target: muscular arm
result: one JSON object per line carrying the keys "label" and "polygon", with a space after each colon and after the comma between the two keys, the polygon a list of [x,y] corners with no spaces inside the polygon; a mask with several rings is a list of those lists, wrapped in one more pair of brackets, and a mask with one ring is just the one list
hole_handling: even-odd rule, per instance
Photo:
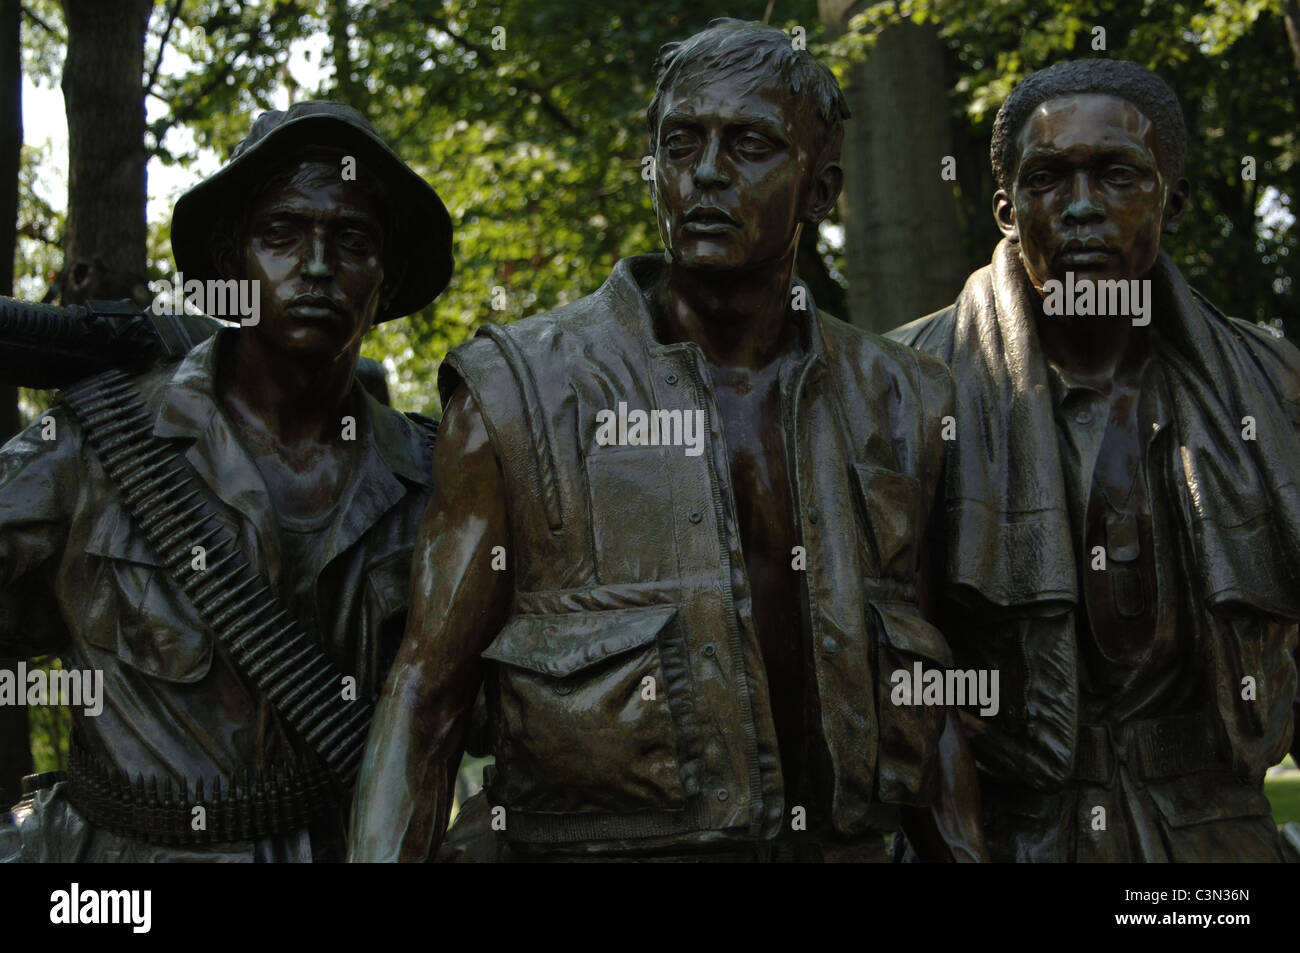
{"label": "muscular arm", "polygon": [[[467,387],[457,389],[444,414],[434,458],[434,490],[420,527],[413,560],[411,609],[405,635],[378,705],[362,768],[353,810],[349,859],[353,861],[423,861],[434,855],[447,825],[453,783],[463,749],[463,732],[482,680],[480,656],[505,621],[513,588],[512,570],[492,570],[492,547],[509,545],[509,532],[503,478],[482,419]],[[508,549],[507,567],[514,567]]]}

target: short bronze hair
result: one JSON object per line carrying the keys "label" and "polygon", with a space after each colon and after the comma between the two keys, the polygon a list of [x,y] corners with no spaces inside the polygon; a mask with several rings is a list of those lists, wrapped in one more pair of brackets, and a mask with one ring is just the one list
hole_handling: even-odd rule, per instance
{"label": "short bronze hair", "polygon": [[820,119],[815,132],[814,149],[820,156],[830,150],[831,158],[838,158],[843,136],[843,121],[851,115],[837,80],[828,68],[805,50],[796,49],[789,35],[782,31],[759,23],[723,18],[713,20],[706,29],[685,40],[664,44],[655,63],[656,93],[646,113],[652,137],[657,137],[664,93],[685,78],[707,72],[736,73],[752,77],[751,90],[774,78],[780,79],[792,93],[804,100]]}
{"label": "short bronze hair", "polygon": [[1077,93],[1109,94],[1128,101],[1153,123],[1156,132],[1161,175],[1170,183],[1182,175],[1187,149],[1187,132],[1181,107],[1173,91],[1158,75],[1131,61],[1096,58],[1062,62],[1031,74],[1016,87],[998,111],[994,124],[990,152],[995,179],[1001,189],[1010,191],[1018,164],[1015,141],[1024,124],[1036,108],[1050,99]]}

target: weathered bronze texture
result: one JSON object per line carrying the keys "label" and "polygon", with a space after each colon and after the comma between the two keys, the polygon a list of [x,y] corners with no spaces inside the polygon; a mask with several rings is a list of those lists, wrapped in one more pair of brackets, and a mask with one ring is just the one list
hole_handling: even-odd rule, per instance
{"label": "weathered bronze texture", "polygon": [[[370,702],[378,692],[405,625],[411,544],[431,486],[432,427],[382,406],[353,379],[362,338],[378,317],[391,318],[429,303],[450,273],[449,233],[443,219],[411,217],[443,209],[432,190],[383,146],[358,112],[336,103],[299,103],[286,112],[262,115],[228,166],[179,201],[174,224],[178,268],[192,278],[260,281],[260,319],[247,327],[221,330],[174,363],[152,368],[125,384],[145,408],[107,440],[158,438],[176,452],[209,515],[198,574],[224,563],[216,541],[226,536],[285,611],[318,644],[339,678],[338,705]],[[0,451],[0,645],[5,655],[60,654],[67,669],[103,672],[102,713],[72,712],[81,771],[70,781],[40,791],[14,811],[16,823],[0,831],[0,855],[27,860],[338,860],[343,856],[349,790],[345,770],[329,780],[327,798],[311,747],[203,621],[211,616],[234,626],[262,598],[253,580],[220,594],[171,569],[127,504],[168,479],[140,466],[112,480],[77,416],[58,404],[50,412],[52,439],[40,420]],[[189,496],[142,520],[165,521],[169,548],[189,545]],[[253,665],[275,673],[306,651],[269,642]],[[285,619],[262,610],[239,629],[249,639],[284,630]],[[211,826],[182,833],[174,829],[185,818]],[[359,159],[352,179],[340,172],[344,156]],[[288,690],[285,705],[307,696]]]}
{"label": "weathered bronze texture", "polygon": [[[380,703],[355,806],[350,856],[359,860],[422,860],[436,854],[445,835],[452,782],[475,698],[485,683],[497,764],[485,798],[471,801],[449,837],[447,853],[457,858],[884,859],[882,832],[896,828],[903,808],[924,856],[982,857],[973,763],[946,708],[891,705],[890,674],[903,666],[944,667],[949,648],[918,607],[919,542],[933,502],[942,454],[939,419],[952,411],[951,382],[942,364],[819,313],[792,269],[800,230],[820,223],[840,192],[839,141],[846,110],[832,76],[778,30],[722,21],[661,55],[659,89],[651,109],[655,207],[666,254],[625,258],[596,293],[563,308],[502,327],[489,326],[449,356],[439,374],[446,416],[435,460],[435,495],[420,530],[407,635]],[[655,416],[655,437],[635,431],[637,414]],[[676,414],[681,440],[657,439]]]}
{"label": "weathered bronze texture", "polygon": [[[957,389],[954,438],[949,445],[943,493],[947,518],[933,537],[943,626],[960,666],[999,669],[1003,705],[993,718],[962,711],[979,763],[989,851],[996,860],[1281,860],[1279,838],[1262,789],[1264,772],[1287,752],[1296,688],[1294,650],[1300,613],[1300,352],[1255,325],[1226,317],[1189,287],[1159,242],[1178,228],[1190,190],[1180,168],[1186,138],[1178,102],[1161,80],[1131,62],[1094,60],[1062,64],[1030,77],[1003,107],[995,127],[994,163],[1000,180],[993,211],[1004,236],[989,266],[974,273],[953,306],[890,334],[950,363]],[[1061,292],[1089,281],[1094,304]],[[1130,305],[1096,313],[1103,295]]]}

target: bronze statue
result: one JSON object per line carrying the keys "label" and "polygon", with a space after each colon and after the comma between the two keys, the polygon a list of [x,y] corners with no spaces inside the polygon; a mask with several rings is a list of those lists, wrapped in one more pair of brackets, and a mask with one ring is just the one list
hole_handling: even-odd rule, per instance
{"label": "bronze statue", "polygon": [[387,409],[353,380],[362,339],[373,323],[398,318],[428,304],[445,288],[452,270],[450,218],[434,190],[396,156],[357,111],[338,103],[305,102],[260,116],[227,165],[178,200],[171,229],[182,292],[217,289],[242,327],[222,329],[175,362],[132,376],[114,370],[64,391],[55,409],[0,451],[0,656],[59,653],[66,669],[102,678],[101,711],[74,709],[70,776],[20,804],[0,834],[0,856],[29,860],[338,860],[344,856],[347,811],[373,702],[404,630],[411,544],[430,491],[434,424]]}
{"label": "bronze statue", "polygon": [[447,823],[451,786],[476,695],[485,683],[496,764],[484,799],[467,806],[452,833],[453,855],[466,858],[881,859],[902,807],[925,856],[978,858],[983,854],[972,763],[945,707],[891,705],[890,675],[904,667],[945,668],[949,648],[918,608],[919,547],[941,466],[940,418],[952,411],[951,382],[941,363],[819,313],[792,269],[800,230],[821,222],[840,193],[843,98],[831,73],[779,31],[726,19],[662,51],[650,121],[655,164],[653,197],[666,254],[625,258],[593,296],[505,327],[488,326],[448,356],[438,378],[445,409],[432,502],[419,531],[408,632],[378,708],[355,805],[350,857],[360,860],[422,860],[437,854]]}
{"label": "bronze statue", "polygon": [[995,717],[962,713],[980,766],[987,839],[994,860],[1278,860],[1280,843],[1262,788],[1265,771],[1285,755],[1292,731],[1300,567],[1300,352],[1251,323],[1228,318],[1189,287],[1159,243],[1183,218],[1190,190],[1182,171],[1187,135],[1177,98],[1162,80],[1134,63],[1099,59],[1058,64],[1026,78],[1000,108],[993,131],[994,215],[1004,235],[989,266],[973,273],[954,305],[891,334],[950,363],[958,391],[944,484],[946,519],[934,549],[943,583],[942,622],[959,664],[1000,670],[1003,704]]}

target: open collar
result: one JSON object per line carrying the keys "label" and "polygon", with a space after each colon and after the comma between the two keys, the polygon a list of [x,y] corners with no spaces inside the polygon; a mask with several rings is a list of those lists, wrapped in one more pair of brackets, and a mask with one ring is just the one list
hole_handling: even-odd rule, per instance
{"label": "open collar", "polygon": [[[264,479],[220,406],[216,392],[217,371],[224,351],[232,345],[237,329],[223,329],[191,350],[161,387],[153,433],[162,438],[191,440],[184,456],[209,489],[235,513],[252,525],[268,577],[274,582],[279,578],[282,555],[278,520]],[[383,406],[359,385],[353,385],[362,398],[352,403],[358,410],[357,435],[362,444],[358,458],[359,471],[345,492],[349,495],[327,535],[319,565],[323,566],[348,548],[409,492],[399,478],[426,489],[431,483],[430,469],[425,463],[424,438],[419,428],[404,416]]]}

